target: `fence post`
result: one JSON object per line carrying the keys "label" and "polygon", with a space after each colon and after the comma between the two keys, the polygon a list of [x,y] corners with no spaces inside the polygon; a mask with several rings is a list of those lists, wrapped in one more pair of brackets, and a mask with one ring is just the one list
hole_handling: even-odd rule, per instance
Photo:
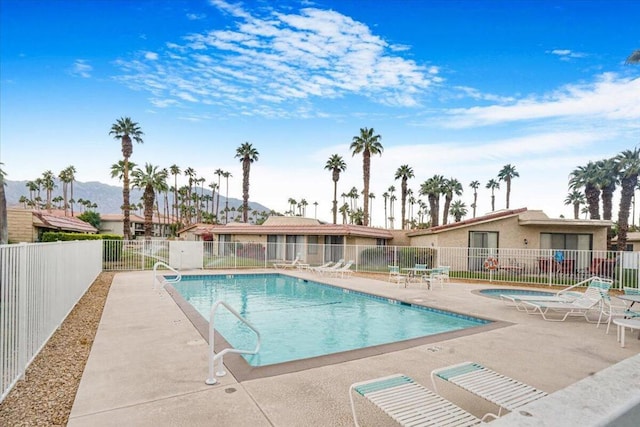
{"label": "fence post", "polygon": [[17,291],[18,305],[17,303],[19,315],[17,317],[18,324],[16,329],[18,334],[18,349],[19,373],[18,378],[23,379],[29,356],[27,350],[27,318],[28,314],[27,305],[27,298],[28,294],[27,289],[28,284],[27,279],[28,266],[27,243],[22,242],[18,244],[19,258],[19,267],[17,272],[18,278],[18,287]]}

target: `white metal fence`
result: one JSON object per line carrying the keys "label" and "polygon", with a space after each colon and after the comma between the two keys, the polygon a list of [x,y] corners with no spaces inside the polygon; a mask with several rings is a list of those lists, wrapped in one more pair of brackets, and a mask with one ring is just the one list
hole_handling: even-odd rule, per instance
{"label": "white metal fence", "polygon": [[79,242],[65,242],[30,244],[4,245],[0,246],[0,384],[2,393],[0,401],[4,399],[15,384],[24,374],[28,366],[93,282],[102,270],[102,241],[81,241]]}
{"label": "white metal fence", "polygon": [[528,249],[452,248],[393,246],[341,245],[290,243],[269,243],[169,241],[105,241],[104,270],[151,270],[156,261],[162,261],[178,269],[211,269],[270,268],[273,264],[292,260],[297,257],[306,265],[320,265],[328,261],[353,260],[353,271],[372,273],[388,273],[390,265],[407,268],[424,263],[428,267],[449,266],[451,277],[469,280],[531,284],[570,285],[592,276],[614,279],[614,287],[620,289],[624,286],[637,287],[640,280],[640,252]]}

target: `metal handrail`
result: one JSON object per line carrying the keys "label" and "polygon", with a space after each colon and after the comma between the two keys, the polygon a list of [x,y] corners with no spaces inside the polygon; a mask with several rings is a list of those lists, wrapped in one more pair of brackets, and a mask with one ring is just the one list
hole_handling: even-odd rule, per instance
{"label": "metal handrail", "polygon": [[[226,375],[223,364],[223,356],[228,353],[249,354],[257,354],[260,348],[261,340],[260,334],[258,330],[229,305],[223,301],[217,301],[212,307],[210,312],[209,333],[209,375],[205,382],[207,385],[213,385],[217,383],[215,376],[222,376]],[[214,341],[215,333],[214,318],[217,308],[221,305],[224,307],[257,334],[257,343],[256,347],[253,351],[245,350],[240,350],[232,348],[227,348],[214,355]],[[215,368],[214,367],[216,360],[219,360],[219,371],[214,373]]]}
{"label": "metal handrail", "polygon": [[157,268],[160,266],[164,267],[168,269],[176,274],[176,278],[172,279],[165,279],[166,284],[167,283],[175,283],[180,281],[182,277],[179,271],[178,271],[167,264],[161,261],[159,261],[154,264],[153,269],[154,274],[153,281],[153,290],[156,290]]}

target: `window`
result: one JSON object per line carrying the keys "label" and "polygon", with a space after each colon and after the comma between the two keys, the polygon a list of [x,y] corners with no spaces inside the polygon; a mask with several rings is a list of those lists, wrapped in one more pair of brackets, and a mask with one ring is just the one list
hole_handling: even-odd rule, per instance
{"label": "window", "polygon": [[578,250],[592,250],[592,234],[580,234],[558,233],[541,233],[540,238],[540,249]]}
{"label": "window", "polygon": [[314,255],[318,254],[319,248],[319,244],[318,246],[319,241],[319,237],[317,236],[308,236],[307,238],[308,250],[308,254],[310,255]]}

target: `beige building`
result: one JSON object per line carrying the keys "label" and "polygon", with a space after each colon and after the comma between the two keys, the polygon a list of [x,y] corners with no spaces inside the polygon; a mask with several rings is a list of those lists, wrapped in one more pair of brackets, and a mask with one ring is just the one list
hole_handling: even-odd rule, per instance
{"label": "beige building", "polygon": [[326,224],[315,219],[298,217],[282,216],[271,216],[261,225],[238,223],[231,223],[224,225],[218,225],[196,224],[179,231],[179,239],[194,241],[211,241],[214,246],[226,243],[237,242],[246,244],[255,243],[267,248],[267,260],[292,260],[298,256],[305,262],[311,264],[320,263],[327,259],[335,260],[347,257],[342,249],[346,246],[360,245],[364,246],[379,245],[388,245],[395,235],[391,230],[354,225]]}
{"label": "beige building", "polygon": [[[124,214],[101,214],[100,234],[111,234],[123,236],[124,232],[123,222],[124,218]],[[165,238],[171,235],[170,226],[174,220],[170,217],[154,215],[152,219],[152,238]],[[144,237],[144,217],[134,214],[130,214],[131,237]]]}
{"label": "beige building", "polygon": [[52,211],[34,210],[19,208],[7,208],[8,238],[10,243],[26,242],[29,243],[40,241],[43,233],[49,231],[72,232],[94,234],[98,231],[95,227],[77,218],[70,216],[64,216],[64,212],[60,211]]}

